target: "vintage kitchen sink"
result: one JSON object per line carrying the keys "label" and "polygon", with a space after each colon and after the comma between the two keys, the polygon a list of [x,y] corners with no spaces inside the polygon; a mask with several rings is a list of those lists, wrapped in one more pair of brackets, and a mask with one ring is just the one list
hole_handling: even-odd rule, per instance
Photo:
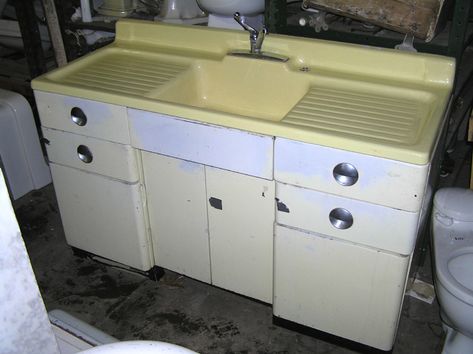
{"label": "vintage kitchen sink", "polygon": [[70,246],[145,271],[155,265],[273,305],[273,315],[383,350],[390,350],[394,343],[407,280],[418,236],[424,227],[442,150],[441,139],[455,72],[455,60],[443,57],[269,34],[263,44],[263,51],[288,58],[284,61],[271,61],[231,55],[249,48],[248,34],[242,31],[169,25],[133,20],[119,20],[114,43],[32,81],[41,122],[66,239]]}
{"label": "vintage kitchen sink", "polygon": [[263,50],[286,56],[289,60],[283,63],[227,56],[230,51],[247,49],[249,45],[248,36],[245,32],[198,27],[174,26],[130,20],[122,20],[117,23],[117,37],[113,44],[76,61],[64,69],[51,72],[34,81],[33,88],[137,108],[228,127],[333,147],[343,146],[347,150],[419,164],[428,163],[439,130],[451,89],[455,65],[454,60],[434,55],[422,55],[316,40],[268,34],[263,45]]}

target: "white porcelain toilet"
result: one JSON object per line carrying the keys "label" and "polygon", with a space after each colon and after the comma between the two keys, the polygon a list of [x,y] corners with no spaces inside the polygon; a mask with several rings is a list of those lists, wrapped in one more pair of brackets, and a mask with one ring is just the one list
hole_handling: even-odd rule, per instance
{"label": "white porcelain toilet", "polygon": [[234,12],[239,12],[244,18],[245,22],[254,28],[258,29],[262,28],[264,21],[263,13],[265,6],[265,0],[197,0],[199,6],[209,14],[208,26],[211,27],[242,29],[241,27],[233,18]]}
{"label": "white porcelain toilet", "polygon": [[438,191],[435,196],[432,219],[432,228],[435,269],[435,286],[441,310],[441,315],[447,334],[442,354],[473,354],[473,190],[457,188],[445,188]]}

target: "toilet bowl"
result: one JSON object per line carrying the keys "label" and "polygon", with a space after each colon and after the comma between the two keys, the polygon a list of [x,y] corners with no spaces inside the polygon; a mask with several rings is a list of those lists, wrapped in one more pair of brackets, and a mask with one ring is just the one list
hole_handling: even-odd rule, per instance
{"label": "toilet bowl", "polygon": [[237,29],[243,29],[233,18],[234,12],[239,12],[244,18],[246,23],[255,28],[258,29],[262,28],[264,17],[262,14],[264,10],[265,2],[264,0],[197,0],[199,6],[209,14],[208,26],[213,27]]}
{"label": "toilet bowl", "polygon": [[473,354],[473,191],[459,188],[446,188],[438,191],[435,196],[432,219],[433,252],[435,268],[435,286],[441,310],[441,315],[447,334],[442,354]]}

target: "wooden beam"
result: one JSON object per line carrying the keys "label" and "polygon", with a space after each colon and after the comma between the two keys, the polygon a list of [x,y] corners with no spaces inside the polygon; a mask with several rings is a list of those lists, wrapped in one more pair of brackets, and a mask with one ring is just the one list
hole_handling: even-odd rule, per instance
{"label": "wooden beam", "polygon": [[52,44],[55,55],[56,62],[59,67],[63,66],[67,64],[67,59],[66,55],[62,36],[59,24],[55,5],[54,0],[42,0],[43,5],[47,23]]}

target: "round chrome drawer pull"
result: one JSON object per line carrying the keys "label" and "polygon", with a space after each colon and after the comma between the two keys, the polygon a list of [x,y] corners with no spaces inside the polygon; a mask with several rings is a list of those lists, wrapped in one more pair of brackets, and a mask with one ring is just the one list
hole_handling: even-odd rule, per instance
{"label": "round chrome drawer pull", "polygon": [[343,208],[336,208],[331,211],[329,215],[329,219],[331,223],[335,228],[340,229],[346,229],[350,228],[353,224],[353,217],[351,213],[347,210]]}
{"label": "round chrome drawer pull", "polygon": [[83,126],[86,125],[87,121],[87,117],[83,111],[79,108],[77,107],[73,107],[71,111],[71,120],[76,124],[79,126]]}
{"label": "round chrome drawer pull", "polygon": [[91,163],[93,159],[93,156],[90,150],[87,146],[83,145],[79,145],[77,149],[77,152],[79,159],[85,163]]}
{"label": "round chrome drawer pull", "polygon": [[340,185],[345,186],[349,186],[353,185],[357,182],[359,177],[357,169],[352,164],[348,163],[341,163],[336,165],[333,171],[333,175],[335,179]]}

